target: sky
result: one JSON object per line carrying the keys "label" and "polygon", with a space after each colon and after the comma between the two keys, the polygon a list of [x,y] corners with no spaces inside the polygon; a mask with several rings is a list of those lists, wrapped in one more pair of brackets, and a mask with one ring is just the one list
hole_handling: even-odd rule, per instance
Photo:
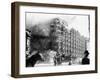
{"label": "sky", "polygon": [[38,13],[26,13],[26,26],[29,27],[34,26],[36,24],[43,23],[50,20],[54,18],[59,18],[67,22],[68,26],[67,28],[69,29],[74,28],[74,29],[79,31],[79,33],[85,37],[89,38],[89,20],[87,15],[78,15],[72,14],[74,15],[66,14],[52,14]]}

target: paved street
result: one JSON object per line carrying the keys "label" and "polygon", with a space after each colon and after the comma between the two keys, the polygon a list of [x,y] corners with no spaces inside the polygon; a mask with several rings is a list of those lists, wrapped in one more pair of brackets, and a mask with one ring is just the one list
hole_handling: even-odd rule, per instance
{"label": "paved street", "polygon": [[[35,67],[39,67],[50,66],[54,66],[54,63],[42,63],[40,64],[36,64]],[[61,64],[56,66],[68,66],[69,64],[69,62],[64,62]],[[82,65],[80,64],[71,64],[74,65]]]}
{"label": "paved street", "polygon": [[[53,60],[50,64],[50,61],[49,63],[45,63],[35,64],[35,67],[39,67],[50,66],[54,66]],[[78,59],[72,59],[72,63],[71,61],[72,64],[70,65],[81,65],[81,60],[83,59],[80,58],[76,58]],[[69,64],[69,62],[62,62],[62,64],[56,66],[68,66]]]}

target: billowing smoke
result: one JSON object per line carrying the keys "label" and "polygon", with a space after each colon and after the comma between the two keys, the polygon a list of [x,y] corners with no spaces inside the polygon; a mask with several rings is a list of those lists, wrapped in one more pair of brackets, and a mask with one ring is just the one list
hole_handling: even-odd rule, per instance
{"label": "billowing smoke", "polygon": [[50,30],[50,24],[48,23],[41,23],[34,25],[30,28],[30,32],[31,31],[33,35],[37,35],[44,36],[49,36]]}

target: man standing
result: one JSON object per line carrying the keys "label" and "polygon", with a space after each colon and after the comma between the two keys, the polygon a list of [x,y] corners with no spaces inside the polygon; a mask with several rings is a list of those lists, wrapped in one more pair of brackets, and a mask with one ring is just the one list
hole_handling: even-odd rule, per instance
{"label": "man standing", "polygon": [[82,60],[82,64],[85,65],[86,64],[90,64],[90,59],[88,58],[89,52],[86,50],[84,53],[85,56],[84,57]]}

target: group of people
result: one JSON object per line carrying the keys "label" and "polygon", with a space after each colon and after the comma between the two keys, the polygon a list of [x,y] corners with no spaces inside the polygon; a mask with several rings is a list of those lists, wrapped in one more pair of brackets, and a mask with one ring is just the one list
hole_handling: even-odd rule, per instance
{"label": "group of people", "polygon": [[[90,59],[88,58],[89,54],[88,50],[85,50],[84,55],[85,56],[81,59],[82,60],[78,62],[81,63],[83,65],[90,64]],[[54,65],[56,66],[62,64],[63,60],[62,62],[62,57],[59,53],[55,53],[57,54],[53,57]],[[69,65],[73,64],[71,62],[72,59],[69,60]]]}

